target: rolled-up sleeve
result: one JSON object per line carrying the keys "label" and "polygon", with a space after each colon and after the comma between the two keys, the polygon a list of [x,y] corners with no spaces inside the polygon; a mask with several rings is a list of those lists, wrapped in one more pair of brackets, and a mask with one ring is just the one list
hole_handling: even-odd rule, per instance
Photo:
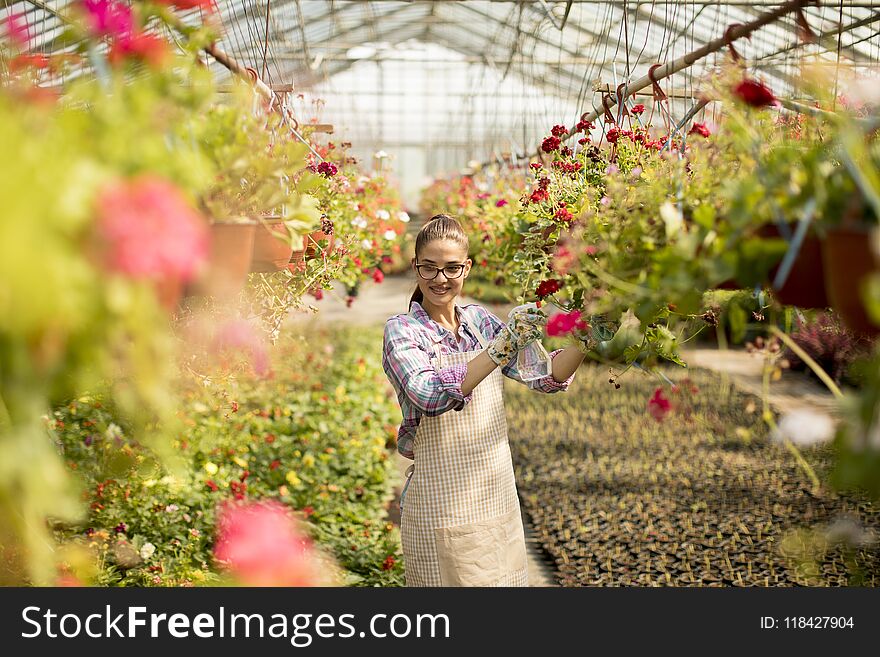
{"label": "rolled-up sleeve", "polygon": [[[507,377],[524,384],[530,389],[545,393],[555,393],[567,390],[574,378],[574,372],[566,381],[557,382],[551,374],[542,378],[530,381],[524,381],[517,368],[517,358],[514,358],[502,368],[502,373]],[[490,339],[494,339],[505,325],[497,316],[487,310],[486,327]],[[551,360],[563,350],[559,349],[549,353]]]}
{"label": "rolled-up sleeve", "polygon": [[453,365],[436,371],[431,363],[431,356],[420,343],[413,329],[405,318],[395,317],[386,322],[383,345],[383,365],[387,375],[413,406],[426,416],[435,416],[450,410],[460,410],[471,401],[472,394],[462,395],[461,385],[467,373],[467,364]]}

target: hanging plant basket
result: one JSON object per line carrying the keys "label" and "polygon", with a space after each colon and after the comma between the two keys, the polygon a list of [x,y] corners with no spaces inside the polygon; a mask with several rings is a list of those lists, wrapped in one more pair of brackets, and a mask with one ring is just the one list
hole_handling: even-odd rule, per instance
{"label": "hanging plant basket", "polygon": [[158,302],[168,313],[172,314],[176,311],[183,296],[184,290],[184,285],[179,277],[167,277],[156,280],[153,284]]}
{"label": "hanging plant basket", "polygon": [[[811,232],[806,234],[795,258],[794,262],[782,287],[778,289],[774,288],[775,296],[782,304],[800,307],[817,309],[826,308],[830,305],[826,292],[821,240]],[[781,238],[779,227],[773,224],[767,224],[759,229],[757,233],[761,238]],[[776,265],[768,273],[769,281],[771,285],[775,279],[780,265]],[[790,230],[793,235],[797,224],[790,224]]]}
{"label": "hanging plant basket", "polygon": [[252,256],[250,267],[250,272],[265,273],[277,272],[285,268],[290,261],[293,250],[289,240],[289,233],[281,217],[274,216],[261,218],[254,239]]}
{"label": "hanging plant basket", "polygon": [[210,247],[208,263],[202,274],[193,284],[191,290],[195,295],[225,298],[237,295],[242,289],[246,281],[250,266],[257,226],[255,221],[235,223],[211,223],[210,228]]}
{"label": "hanging plant basket", "polygon": [[880,326],[872,323],[867,314],[861,296],[861,290],[865,281],[871,274],[880,270],[880,263],[870,250],[870,233],[868,228],[831,228],[822,244],[822,249],[825,265],[825,281],[827,294],[832,307],[837,311],[849,328],[858,333],[870,336],[880,335]]}
{"label": "hanging plant basket", "polygon": [[304,258],[308,260],[317,257],[319,253],[319,247],[315,244],[324,240],[328,240],[328,244],[324,249],[325,253],[329,252],[332,248],[336,237],[332,234],[329,235],[322,231],[315,231],[306,236],[303,241],[304,251]]}

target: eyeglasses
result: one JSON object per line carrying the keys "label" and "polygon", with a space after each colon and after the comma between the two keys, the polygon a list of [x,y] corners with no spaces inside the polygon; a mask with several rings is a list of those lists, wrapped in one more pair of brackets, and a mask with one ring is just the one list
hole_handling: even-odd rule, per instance
{"label": "eyeglasses", "polygon": [[433,265],[415,264],[419,277],[426,280],[434,280],[442,269],[444,274],[447,279],[454,279],[458,278],[462,275],[466,265],[460,264],[448,265],[442,268],[439,268]]}

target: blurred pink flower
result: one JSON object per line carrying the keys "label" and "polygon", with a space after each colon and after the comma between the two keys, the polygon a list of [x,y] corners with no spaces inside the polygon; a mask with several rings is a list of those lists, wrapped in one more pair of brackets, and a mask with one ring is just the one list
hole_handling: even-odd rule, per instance
{"label": "blurred pink flower", "polygon": [[653,395],[649,400],[647,405],[647,409],[654,419],[660,422],[671,412],[672,408],[670,401],[665,397],[662,387],[657,387]]}
{"label": "blurred pink flower", "polygon": [[547,324],[547,336],[564,336],[569,334],[576,330],[586,330],[590,326],[581,318],[581,311],[576,310],[568,313],[558,313],[551,317]]}
{"label": "blurred pink flower", "polygon": [[130,7],[115,0],[79,0],[86,12],[90,28],[95,36],[108,36],[123,40],[129,40],[133,30],[133,15]]}
{"label": "blurred pink flower", "polygon": [[21,13],[9,14],[4,21],[6,32],[10,40],[14,44],[21,50],[26,50],[29,48],[30,36],[29,27],[27,23],[25,15]]}
{"label": "blurred pink flower", "polygon": [[495,206],[500,208],[505,206],[508,205],[508,201],[505,199],[501,199],[496,202]]}
{"label": "blurred pink flower", "polygon": [[229,319],[220,325],[214,335],[212,342],[212,350],[216,353],[230,352],[237,355],[246,352],[254,372],[259,376],[263,376],[269,372],[269,359],[267,347],[252,324],[243,318]]}
{"label": "blurred pink flower", "polygon": [[106,264],[109,269],[133,278],[172,279],[186,282],[192,279],[207,257],[209,246],[208,228],[204,219],[189,203],[180,190],[168,181],[153,175],[143,175],[133,179],[117,182],[103,191],[98,198],[98,231],[107,248]]}
{"label": "blurred pink flower", "polygon": [[313,586],[320,583],[321,576],[311,540],[301,532],[296,521],[284,505],[272,500],[246,504],[227,502],[219,508],[217,526],[218,534],[213,556],[236,578],[240,584],[247,586]]}

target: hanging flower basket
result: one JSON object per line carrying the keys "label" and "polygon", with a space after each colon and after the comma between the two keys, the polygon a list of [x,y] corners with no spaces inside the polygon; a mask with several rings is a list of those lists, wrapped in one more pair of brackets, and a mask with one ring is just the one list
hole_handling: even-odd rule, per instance
{"label": "hanging flower basket", "polygon": [[[808,232],[802,241],[792,266],[784,283],[779,289],[774,288],[776,298],[785,305],[817,309],[826,308],[830,305],[826,293],[821,241],[814,233]],[[766,238],[782,238],[778,225],[768,223],[757,231],[758,236]],[[768,278],[771,285],[775,279],[781,263],[772,268],[768,273]],[[797,224],[789,224],[792,235],[796,229]]]}
{"label": "hanging flower basket", "polygon": [[246,281],[250,266],[257,226],[255,221],[236,223],[211,223],[210,228],[211,243],[207,267],[191,288],[195,295],[225,298],[237,295],[242,289]]}
{"label": "hanging flower basket", "polygon": [[840,315],[849,328],[858,333],[870,336],[880,335],[880,326],[872,323],[867,314],[861,296],[861,290],[865,281],[871,274],[880,270],[880,264],[870,249],[870,231],[865,228],[834,228],[829,230],[826,238],[822,243],[822,249],[825,265],[825,281],[827,293],[832,306]]}
{"label": "hanging flower basket", "polygon": [[253,252],[250,267],[250,272],[267,273],[279,271],[285,268],[290,261],[293,250],[289,240],[289,234],[282,217],[263,217],[258,221],[260,225],[256,232],[253,245]]}
{"label": "hanging flower basket", "polygon": [[317,257],[319,247],[316,245],[323,240],[328,240],[328,244],[324,249],[325,254],[331,250],[335,240],[335,236],[331,234],[329,235],[324,232],[319,230],[311,233],[303,239],[304,253],[304,258],[308,260]]}

